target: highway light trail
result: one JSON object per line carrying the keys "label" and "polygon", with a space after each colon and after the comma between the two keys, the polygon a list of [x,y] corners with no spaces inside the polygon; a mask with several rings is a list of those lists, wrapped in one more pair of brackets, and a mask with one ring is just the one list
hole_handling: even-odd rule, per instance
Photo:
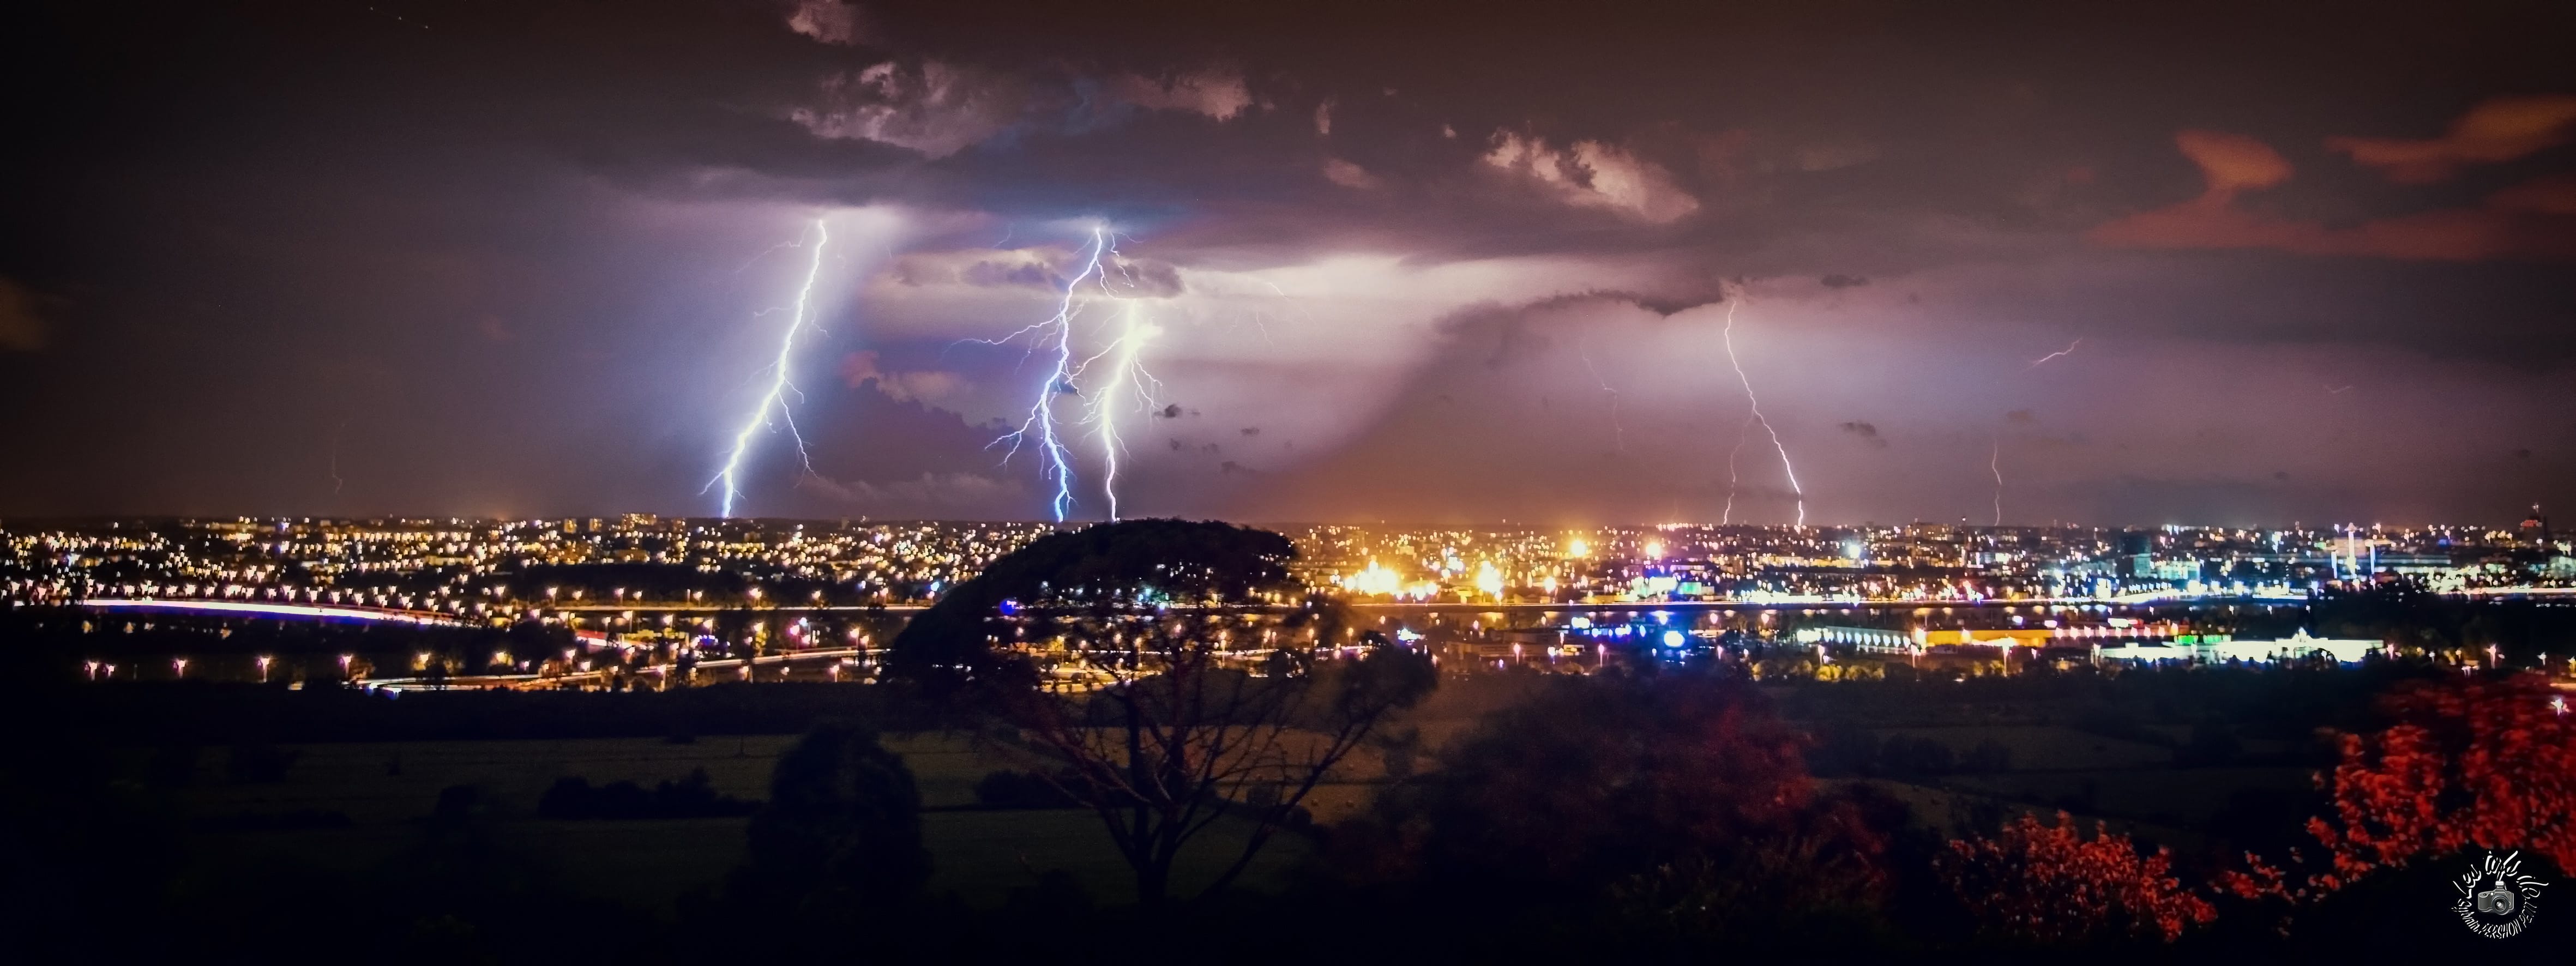
{"label": "highway light trail", "polygon": [[247,614],[275,617],[296,617],[356,620],[442,626],[451,626],[463,623],[460,619],[437,614],[376,608],[320,606],[186,599],[163,600],[143,599],[108,599],[92,598],[80,602],[80,606],[103,610],[160,610]]}
{"label": "highway light trail", "polygon": [[1070,338],[1077,294],[1083,283],[1101,273],[1103,258],[1110,253],[1107,229],[1097,226],[1082,269],[1067,284],[1057,312],[1051,318],[1029,326],[999,340],[970,340],[999,345],[1024,336],[1033,336],[1032,354],[1037,343],[1052,339],[1054,362],[1038,389],[1028,415],[1019,428],[996,439],[993,445],[1010,443],[1003,459],[1006,464],[1035,429],[1046,462],[1041,467],[1042,478],[1054,480],[1056,488],[1050,504],[1054,521],[1062,523],[1073,504],[1073,474],[1067,449],[1057,433],[1054,399],[1059,394],[1079,394],[1073,381],[1077,371]]}
{"label": "highway light trail", "polygon": [[[1803,527],[1805,517],[1803,491],[1785,447],[1778,434],[1763,414],[1749,376],[1742,366],[1732,340],[1736,310],[1743,296],[1740,288],[1735,299],[1729,300],[1722,337],[1729,361],[1738,377],[1749,402],[1749,417],[1740,431],[1736,451],[1740,449],[1751,427],[1759,425],[1773,444],[1796,499],[1796,525]],[[1735,460],[1731,450],[1729,460],[1730,486],[1723,523],[1731,523],[1731,511],[1736,489]]]}
{"label": "highway light trail", "polygon": [[753,437],[762,427],[771,426],[771,412],[775,409],[795,443],[799,457],[808,472],[813,471],[810,458],[786,404],[785,394],[794,388],[790,379],[790,369],[797,337],[805,326],[812,294],[829,236],[824,220],[817,217],[813,225],[815,237],[809,269],[799,290],[788,326],[781,340],[777,357],[771,368],[772,382],[757,406],[737,432],[732,449],[723,467],[707,488],[721,484],[720,515],[730,519],[734,500],[739,494],[739,475]]}

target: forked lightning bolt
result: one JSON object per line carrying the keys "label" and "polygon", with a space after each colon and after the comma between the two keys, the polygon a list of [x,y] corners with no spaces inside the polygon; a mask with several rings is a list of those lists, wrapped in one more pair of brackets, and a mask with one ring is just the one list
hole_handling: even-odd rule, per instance
{"label": "forked lightning bolt", "polygon": [[1731,523],[1731,511],[1736,489],[1735,452],[1740,450],[1750,429],[1757,425],[1766,433],[1780,458],[1786,476],[1796,498],[1796,525],[1803,527],[1805,518],[1803,492],[1786,449],[1778,434],[1761,412],[1758,400],[1748,375],[1742,366],[1732,341],[1736,310],[1743,297],[1739,288],[1736,299],[1728,300],[1726,318],[1722,338],[1731,365],[1736,373],[1748,399],[1749,416],[1739,431],[1739,439],[1729,458],[1730,486],[1722,523]]}
{"label": "forked lightning bolt", "polygon": [[1120,456],[1125,450],[1112,407],[1123,397],[1131,397],[1139,410],[1150,409],[1155,401],[1153,390],[1159,387],[1159,381],[1139,365],[1138,355],[1144,343],[1160,333],[1160,328],[1140,321],[1137,308],[1131,304],[1126,312],[1124,326],[1119,338],[1076,370],[1077,375],[1105,357],[1111,370],[1108,382],[1090,400],[1085,422],[1096,423],[1103,447],[1104,469],[1102,488],[1107,505],[1108,520],[1120,520],[1116,487]]}
{"label": "forked lightning bolt", "polygon": [[1074,505],[1072,459],[1057,426],[1056,397],[1063,394],[1080,394],[1075,381],[1095,364],[1108,364],[1112,370],[1108,383],[1087,402],[1082,422],[1096,424],[1104,450],[1104,490],[1110,520],[1118,519],[1116,478],[1124,448],[1110,406],[1123,396],[1149,404],[1159,383],[1138,361],[1139,350],[1160,330],[1140,320],[1131,306],[1122,333],[1103,350],[1078,361],[1074,355],[1073,328],[1079,294],[1086,283],[1097,285],[1106,296],[1119,298],[1110,288],[1104,263],[1115,254],[1108,229],[1096,226],[1081,269],[1067,284],[1055,315],[998,340],[973,340],[995,345],[1030,336],[1032,355],[1040,344],[1049,343],[1054,359],[1021,426],[995,440],[994,445],[1008,444],[1005,462],[1034,434],[1046,460],[1041,476],[1056,482],[1050,510],[1056,522],[1063,522]]}
{"label": "forked lightning bolt", "polygon": [[813,225],[815,237],[809,269],[797,296],[789,323],[781,341],[777,358],[771,367],[772,382],[756,407],[736,434],[732,449],[723,467],[706,488],[721,486],[720,515],[730,519],[734,499],[740,494],[738,483],[743,461],[757,432],[771,423],[771,412],[775,410],[795,443],[799,457],[808,472],[812,472],[812,463],[786,403],[786,394],[794,388],[789,374],[797,337],[806,325],[812,292],[819,275],[823,252],[830,239],[824,220],[817,218]]}

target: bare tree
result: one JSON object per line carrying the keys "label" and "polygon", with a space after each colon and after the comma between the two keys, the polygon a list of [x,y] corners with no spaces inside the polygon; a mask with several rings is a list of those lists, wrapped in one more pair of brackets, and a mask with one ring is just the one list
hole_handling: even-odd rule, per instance
{"label": "bare tree", "polygon": [[1244,840],[1205,891],[1216,892],[1234,883],[1310,795],[1389,715],[1419,700],[1435,682],[1427,658],[1357,631],[1334,601],[1300,598],[1284,567],[1294,548],[1276,534],[1219,524],[1136,520],[1051,536],[997,562],[916,621],[895,643],[896,671],[979,695],[998,713],[1045,779],[1097,814],[1135,873],[1139,901],[1152,905],[1170,898],[1174,863],[1186,846],[1229,815],[1249,825]]}

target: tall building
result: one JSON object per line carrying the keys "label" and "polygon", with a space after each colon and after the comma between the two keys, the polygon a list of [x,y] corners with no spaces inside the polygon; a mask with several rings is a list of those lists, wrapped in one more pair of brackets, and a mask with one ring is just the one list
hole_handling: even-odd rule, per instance
{"label": "tall building", "polygon": [[2125,530],[2117,534],[2117,554],[2120,559],[2119,573],[2121,577],[2144,578],[2153,576],[2155,568],[2152,555],[2155,545],[2153,534],[2145,531]]}

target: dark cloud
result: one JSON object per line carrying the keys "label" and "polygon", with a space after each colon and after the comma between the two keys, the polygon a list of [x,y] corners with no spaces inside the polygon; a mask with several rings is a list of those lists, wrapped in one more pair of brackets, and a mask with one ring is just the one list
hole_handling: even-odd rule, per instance
{"label": "dark cloud", "polygon": [[[1035,263],[1004,264],[987,261],[978,261],[961,273],[956,279],[967,284],[981,286],[1007,285],[1032,287],[1061,290],[1068,281],[1057,274],[1049,266]],[[913,277],[900,277],[907,284],[920,284],[919,280]]]}
{"label": "dark cloud", "polygon": [[1176,266],[1160,260],[1120,258],[1108,270],[1109,284],[1126,297],[1143,298],[1171,298],[1184,294],[1186,290]]}
{"label": "dark cloud", "polygon": [[[2347,225],[2281,217],[2247,206],[2246,196],[2259,196],[2292,180],[2293,164],[2266,142],[2240,134],[2186,129],[2176,136],[2178,148],[2202,170],[2204,189],[2196,197],[2096,226],[2086,237],[2100,244],[2123,247],[2182,249],[2275,249],[2303,255],[2354,256],[2417,261],[2576,260],[2576,191],[2551,178],[2522,183],[2493,194],[2474,207],[2443,207],[2397,212]],[[2506,123],[2511,132],[2486,132],[2483,137],[2455,133],[2450,141],[2396,143],[2337,139],[2358,161],[2385,163],[2400,182],[2445,180],[2455,165],[2471,160],[2507,161],[2566,139],[2557,129],[2576,125],[2576,96],[2546,99],[2540,116]],[[2462,126],[2482,116],[2474,110]]]}
{"label": "dark cloud", "polygon": [[1858,287],[1867,285],[1870,281],[1865,277],[1835,273],[1822,276],[1819,281],[1826,289],[1841,289]]}
{"label": "dark cloud", "polygon": [[1847,421],[1839,424],[1839,428],[1842,432],[1855,436],[1872,447],[1885,448],[1889,443],[1881,436],[1876,425],[1866,421]]}

